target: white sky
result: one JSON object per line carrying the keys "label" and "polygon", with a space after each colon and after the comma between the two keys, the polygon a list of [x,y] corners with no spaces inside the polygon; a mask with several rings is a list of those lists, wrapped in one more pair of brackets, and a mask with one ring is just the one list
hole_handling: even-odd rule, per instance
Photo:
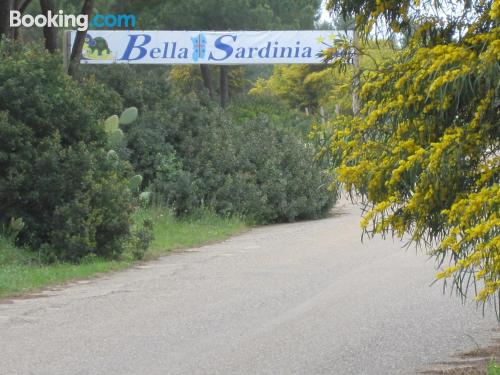
{"label": "white sky", "polygon": [[319,21],[321,22],[326,21],[331,21],[331,18],[329,13],[326,9],[326,0],[324,0],[322,1],[321,10],[321,16]]}

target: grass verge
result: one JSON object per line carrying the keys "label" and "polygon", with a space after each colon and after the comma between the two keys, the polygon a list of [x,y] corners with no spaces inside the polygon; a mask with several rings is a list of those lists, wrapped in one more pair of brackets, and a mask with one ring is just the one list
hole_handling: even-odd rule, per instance
{"label": "grass verge", "polygon": [[[130,254],[124,254],[121,260],[110,260],[94,259],[80,264],[62,263],[47,265],[41,264],[36,255],[28,250],[14,247],[5,239],[0,237],[0,298],[18,296],[38,290],[45,287],[57,285],[74,280],[90,278],[100,274],[124,269],[136,263]],[[177,219],[168,211],[157,209],[154,210],[142,211],[137,213],[136,221],[148,216],[154,219],[154,231],[155,237],[145,258],[151,259],[165,254],[175,249],[193,247],[224,239],[245,229],[246,225],[243,220],[236,218],[223,218],[207,211],[203,211],[189,218]]]}
{"label": "grass verge", "polygon": [[170,213],[166,213],[160,210],[149,211],[152,216],[155,223],[154,230],[154,240],[150,246],[149,255],[154,256],[162,255],[172,250],[182,248],[188,248],[210,243],[224,239],[236,233],[243,231],[247,226],[242,218],[231,217],[222,217],[215,214],[210,211],[202,211],[190,217],[181,219],[177,219]]}

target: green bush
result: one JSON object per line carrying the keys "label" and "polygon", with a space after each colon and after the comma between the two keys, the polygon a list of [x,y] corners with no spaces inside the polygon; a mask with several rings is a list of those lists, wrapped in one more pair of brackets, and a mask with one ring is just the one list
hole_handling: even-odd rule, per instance
{"label": "green bush", "polygon": [[[297,219],[318,217],[325,213],[334,204],[335,196],[326,189],[331,181],[321,172],[321,168],[313,162],[313,151],[295,130],[291,131],[277,126],[265,114],[237,124],[232,118],[204,108],[195,108],[190,111],[206,112],[202,122],[187,113],[180,118],[191,118],[185,127],[192,137],[184,139],[177,137],[178,143],[173,143],[167,154],[157,153],[157,157],[163,160],[156,168],[148,169],[152,172],[151,189],[167,204],[172,206],[177,214],[189,214],[204,206],[211,208],[222,215],[241,214],[259,222],[293,221]],[[160,121],[156,125],[159,131],[151,133],[151,138],[160,145],[172,140],[161,136],[163,127],[169,125]],[[141,134],[134,134],[134,141],[141,139]],[[148,155],[145,150],[141,155]]]}
{"label": "green bush", "polygon": [[60,57],[33,50],[0,50],[2,61],[0,65],[0,171],[0,223],[5,225],[13,218],[20,218],[26,223],[18,238],[18,242],[29,245],[50,260],[59,259],[76,261],[90,254],[106,257],[114,257],[122,252],[130,236],[131,216],[135,202],[129,190],[129,179],[133,174],[127,163],[110,159],[107,154],[107,137],[100,119],[110,115],[115,110],[121,108],[121,101],[116,93],[94,82],[76,83],[64,74],[60,62]]}
{"label": "green bush", "polygon": [[225,112],[203,95],[186,94],[181,96],[171,88],[164,69],[113,66],[98,70],[90,69],[99,81],[104,82],[118,92],[123,99],[125,106],[138,106],[141,116],[132,127],[124,127],[129,159],[135,170],[144,177],[144,185],[154,192],[155,200],[173,207],[178,215],[190,214],[202,207],[208,207],[223,215],[234,214],[245,215],[259,222],[276,222],[318,217],[327,211],[335,201],[335,195],[327,190],[330,180],[321,172],[321,168],[313,162],[314,154],[304,139],[311,119],[298,112],[290,109],[276,98],[257,96],[244,96],[235,101]]}
{"label": "green bush", "polygon": [[200,137],[199,152],[186,166],[196,174],[201,194],[200,200],[222,214],[242,214],[260,222],[292,221],[298,219],[312,218],[320,216],[330,209],[334,202],[335,196],[326,189],[330,182],[322,173],[318,165],[313,163],[313,150],[298,136],[285,130],[274,127],[266,116],[260,116],[254,120],[238,124],[225,121],[215,128],[209,129]]}
{"label": "green bush", "polygon": [[35,49],[6,52],[0,49],[0,58],[2,62],[0,66],[0,111],[8,111],[12,118],[23,123],[33,131],[35,142],[56,132],[60,134],[62,144],[69,145],[80,142],[103,142],[103,130],[98,121],[105,116],[104,109],[108,107],[111,112],[121,106],[120,99],[117,94],[92,81],[77,84],[68,76],[63,73],[60,58]]}

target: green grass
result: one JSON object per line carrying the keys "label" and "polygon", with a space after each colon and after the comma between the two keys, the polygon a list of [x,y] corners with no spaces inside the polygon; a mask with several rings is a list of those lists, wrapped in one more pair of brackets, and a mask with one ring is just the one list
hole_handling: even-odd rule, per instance
{"label": "green grass", "polygon": [[488,367],[488,375],[500,375],[500,365],[495,361],[491,361]]}
{"label": "green grass", "polygon": [[[45,265],[40,263],[36,255],[29,251],[12,246],[6,239],[0,237],[0,298],[21,295],[47,287],[75,280],[90,278],[100,274],[124,269],[136,263],[130,254],[124,254],[123,259],[113,261],[109,260],[95,259],[81,264],[59,263],[51,265]],[[155,238],[146,255],[146,259],[155,258],[176,249],[198,246],[226,238],[233,234],[240,232],[246,228],[244,221],[236,218],[222,218],[209,212],[204,211],[192,217],[178,220],[168,211],[157,209],[138,212],[134,220],[138,222],[147,217],[153,217]]]}
{"label": "green grass", "polygon": [[150,247],[150,254],[154,256],[163,254],[175,249],[193,247],[209,243],[227,238],[233,234],[240,232],[247,227],[243,220],[236,218],[226,218],[218,216],[209,211],[201,211],[196,215],[186,218],[178,220],[172,214],[163,212],[159,210],[156,210],[151,213],[155,222],[154,233],[155,238]]}

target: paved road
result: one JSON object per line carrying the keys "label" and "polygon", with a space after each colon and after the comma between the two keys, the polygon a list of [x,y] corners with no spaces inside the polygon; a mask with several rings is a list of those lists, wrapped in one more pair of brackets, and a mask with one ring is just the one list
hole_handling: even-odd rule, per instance
{"label": "paved road", "polygon": [[258,228],[222,243],[177,253],[146,265],[99,279],[44,293],[44,297],[15,301],[9,304],[0,304],[0,374],[108,374],[162,374],[411,374],[435,361],[448,359],[453,353],[487,343],[496,324],[492,313],[485,318],[472,306],[463,307],[457,299],[443,295],[440,286],[428,287],[434,276],[433,262],[413,250],[401,251],[399,243],[378,239],[360,244],[359,210],[344,204],[334,217],[324,220]]}

